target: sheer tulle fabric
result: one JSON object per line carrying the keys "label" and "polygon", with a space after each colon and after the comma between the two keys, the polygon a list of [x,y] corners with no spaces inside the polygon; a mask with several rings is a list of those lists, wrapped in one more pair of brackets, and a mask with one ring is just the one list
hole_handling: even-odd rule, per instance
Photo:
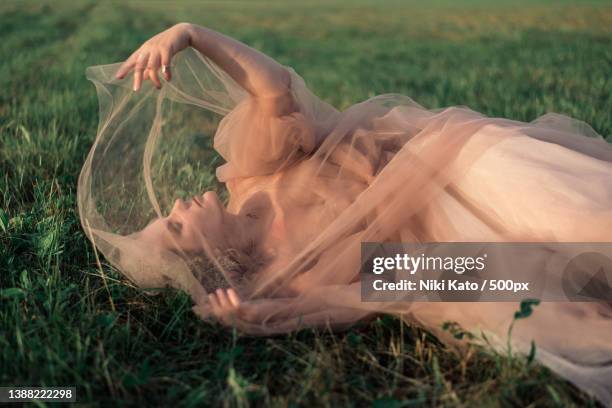
{"label": "sheer tulle fabric", "polygon": [[[158,91],[147,84],[138,94],[130,90],[131,77],[117,81],[113,76],[119,64],[90,67],[86,73],[96,86],[100,104],[100,122],[96,139],[79,178],[78,202],[83,227],[100,252],[133,282],[145,289],[170,285],[188,292],[193,297],[195,313],[209,318],[206,294],[213,287],[178,253],[149,246],[137,238],[139,231],[154,220],[167,214],[175,198],[226,185],[229,193],[228,211],[236,213],[262,194],[275,212],[276,227],[254,246],[267,255],[257,269],[239,281],[224,268],[203,231],[199,244],[228,285],[234,286],[246,301],[244,311],[233,321],[239,329],[252,334],[281,333],[308,326],[343,328],[376,313],[392,313],[431,330],[450,342],[454,341],[440,328],[445,321],[455,321],[467,330],[484,332],[502,346],[517,303],[360,302],[360,242],[450,242],[455,241],[604,242],[612,240],[612,148],[585,123],[552,113],[530,123],[487,117],[462,106],[428,111],[404,95],[380,95],[340,112],[313,95],[293,69],[290,96],[297,107],[293,113],[280,117],[265,114],[260,103],[205,57],[188,48],[173,59],[173,78]],[[536,342],[539,360],[609,405],[612,401],[612,324],[610,308],[598,303],[542,303],[530,318],[517,321],[512,338],[515,350],[528,351],[532,339]],[[227,163],[216,163],[208,140]],[[542,247],[542,262],[564,254],[552,254]],[[217,179],[209,169],[217,166]]]}

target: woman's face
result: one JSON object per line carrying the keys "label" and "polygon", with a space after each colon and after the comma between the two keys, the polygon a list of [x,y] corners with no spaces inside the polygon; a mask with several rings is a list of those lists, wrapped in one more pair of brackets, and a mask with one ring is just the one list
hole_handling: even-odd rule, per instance
{"label": "woman's face", "polygon": [[187,252],[193,251],[198,252],[205,248],[204,240],[211,246],[219,248],[225,246],[227,212],[221,203],[216,193],[209,191],[200,196],[196,196],[188,201],[177,199],[169,215],[153,222],[140,232],[139,238],[169,250],[177,249]]}

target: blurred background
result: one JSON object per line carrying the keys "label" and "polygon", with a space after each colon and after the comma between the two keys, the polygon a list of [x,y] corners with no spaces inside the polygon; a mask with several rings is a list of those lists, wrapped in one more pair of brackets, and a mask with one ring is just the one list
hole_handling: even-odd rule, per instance
{"label": "blurred background", "polygon": [[269,339],[248,338],[199,320],[191,313],[188,296],[170,291],[152,299],[140,293],[94,253],[80,228],[74,195],[78,174],[96,133],[98,107],[94,88],[85,78],[85,67],[122,61],[146,39],[176,23],[185,21],[204,25],[234,37],[262,51],[301,74],[315,94],[341,109],[380,93],[403,93],[429,109],[462,104],[488,115],[530,121],[547,112],[562,113],[587,122],[609,141],[612,133],[612,1],[485,0],[420,2],[388,0],[272,1],[63,1],[3,1],[0,5],[0,385],[76,385],[78,401],[94,405],[116,404],[181,405],[223,404],[228,406],[305,404],[314,401],[321,405],[349,404],[397,407],[411,405],[586,404],[589,398],[526,359],[510,358],[476,348],[459,358],[429,334],[391,318],[381,318],[339,334],[311,330]]}

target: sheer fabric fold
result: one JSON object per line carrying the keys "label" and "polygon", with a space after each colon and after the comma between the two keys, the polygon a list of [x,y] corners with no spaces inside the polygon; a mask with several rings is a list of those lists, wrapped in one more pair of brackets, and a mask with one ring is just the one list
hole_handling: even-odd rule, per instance
{"label": "sheer fabric fold", "polygon": [[[429,110],[405,96],[393,94],[377,96],[341,112],[315,97],[292,69],[290,95],[297,108],[287,116],[271,116],[262,111],[260,101],[247,93],[213,63],[191,48],[176,55],[172,65],[173,79],[157,91],[148,84],[138,93],[131,92],[131,76],[119,81],[112,78],[119,64],[90,67],[86,74],[96,87],[100,104],[100,122],[97,135],[79,179],[78,202],[83,229],[105,258],[139,287],[148,288],[170,285],[190,293],[196,314],[209,318],[206,294],[216,286],[234,285],[245,300],[245,308],[232,322],[246,333],[266,335],[312,326],[342,328],[380,312],[399,315],[409,323],[422,325],[450,342],[457,342],[441,329],[443,322],[456,321],[466,330],[483,331],[502,348],[518,303],[362,302],[359,282],[360,242],[606,242],[612,239],[612,147],[587,124],[562,115],[548,114],[530,123],[487,117],[464,106]],[[139,232],[153,221],[167,215],[175,199],[217,188],[223,195],[221,181],[227,185],[229,212],[238,213],[263,195],[274,213],[274,226],[254,247],[266,255],[239,280],[225,266],[204,232],[199,242],[207,258],[216,266],[215,278],[196,271],[184,254],[163,250],[138,239]],[[528,352],[532,339],[537,343],[537,357],[552,369],[608,404],[612,404],[612,323],[609,307],[595,303],[542,303],[529,318],[516,323],[512,339],[515,350]],[[542,249],[542,263],[565,256]],[[220,164],[212,148],[225,160]]]}

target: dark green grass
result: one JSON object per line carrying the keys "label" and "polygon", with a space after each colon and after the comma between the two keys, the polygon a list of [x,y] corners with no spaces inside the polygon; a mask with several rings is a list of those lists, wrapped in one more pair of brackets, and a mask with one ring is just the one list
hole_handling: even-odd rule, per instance
{"label": "dark green grass", "polygon": [[190,21],[221,30],[258,48],[301,73],[315,93],[341,109],[378,93],[404,93],[428,108],[459,104],[493,115],[528,121],[551,110],[589,122],[603,136],[612,134],[612,31],[612,4],[605,2],[508,2],[498,5],[486,1],[453,2],[449,0],[426,7],[417,2],[234,2],[114,2],[1,3],[0,18],[0,385],[77,385],[79,402],[91,405],[141,405],[176,406],[269,404],[410,406],[415,405],[543,405],[594,404],[588,398],[544,368],[520,358],[512,359],[474,348],[468,355],[460,358],[427,333],[392,318],[382,318],[340,334],[310,331],[268,338],[244,337],[198,320],[190,311],[190,300],[183,294],[168,292],[156,297],[143,296],[101,259],[101,268],[79,225],[75,203],[75,189],[78,173],[96,132],[97,110],[94,88],[84,78],[85,66],[120,61],[149,36],[178,21]]}

